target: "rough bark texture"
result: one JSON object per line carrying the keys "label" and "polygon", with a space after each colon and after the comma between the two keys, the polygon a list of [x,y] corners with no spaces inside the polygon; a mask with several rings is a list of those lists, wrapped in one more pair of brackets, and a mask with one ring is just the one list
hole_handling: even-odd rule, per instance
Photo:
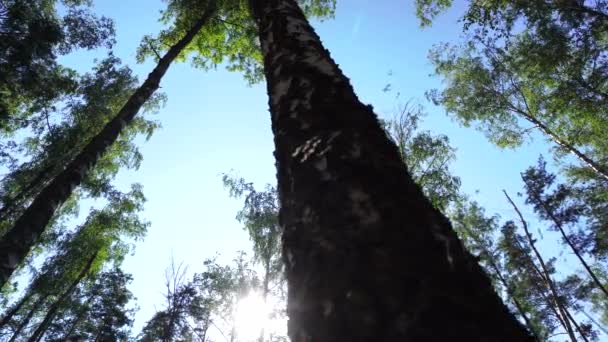
{"label": "rough bark texture", "polygon": [[0,239],[0,288],[4,285],[14,271],[23,260],[41,235],[56,209],[64,203],[98,160],[116,140],[124,127],[130,123],[142,106],[158,88],[160,81],[173,61],[190,42],[214,12],[213,1],[210,1],[208,9],[183,38],[170,48],[144,82],[128,100],[118,113],[84,148],[70,164],[50,183],[41,192],[5,235]]}
{"label": "rough bark texture", "polygon": [[279,196],[281,201],[280,222],[284,230],[283,252],[289,289],[288,301],[289,335],[293,342],[320,341],[531,341],[535,340],[506,308],[475,259],[464,250],[447,219],[435,210],[409,176],[396,147],[383,132],[371,107],[363,105],[356,96],[348,80],[333,61],[294,0],[250,0],[251,9],[258,26],[263,55],[275,141]]}

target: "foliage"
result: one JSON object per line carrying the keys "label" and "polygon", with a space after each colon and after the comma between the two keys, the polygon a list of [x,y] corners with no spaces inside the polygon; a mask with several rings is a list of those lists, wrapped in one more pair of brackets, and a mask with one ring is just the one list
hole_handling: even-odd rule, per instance
{"label": "foliage", "polygon": [[281,239],[281,229],[278,223],[278,218],[279,206],[276,188],[268,184],[263,191],[258,191],[254,188],[253,183],[246,182],[243,178],[224,174],[222,178],[224,185],[229,191],[230,196],[237,198],[244,197],[243,209],[237,213],[236,219],[244,225],[244,229],[248,232],[249,236],[253,243],[254,259],[262,265],[264,269],[264,296],[268,291],[269,283],[282,280]]}
{"label": "foliage", "polygon": [[[26,325],[29,321],[38,317],[54,306],[58,306],[61,312],[66,309],[65,303],[58,301],[72,284],[78,285],[99,273],[105,264],[114,264],[119,265],[130,249],[127,239],[140,239],[145,234],[148,224],[138,218],[137,213],[142,210],[145,199],[140,185],[134,185],[129,193],[113,192],[106,207],[100,210],[93,209],[83,224],[78,227],[74,232],[65,234],[63,238],[57,244],[57,253],[47,258],[40,271],[36,273],[22,297],[26,299],[25,307],[13,306],[18,309],[13,313],[13,317],[6,322],[0,328],[6,333],[7,327]],[[82,278],[82,271],[86,269],[86,274]],[[72,293],[67,293],[67,297],[71,297]],[[15,334],[26,334],[22,332]]]}
{"label": "foliage", "polygon": [[119,267],[114,267],[97,275],[79,288],[65,306],[66,307],[61,316],[56,319],[50,326],[46,337],[46,341],[63,341],[70,338],[94,341],[130,341],[130,330],[133,320],[135,309],[126,307],[135,299],[132,293],[127,289],[127,285],[132,281],[132,276],[123,272]]}
{"label": "foliage", "polygon": [[[207,1],[215,1],[216,9],[216,15],[209,24],[205,26],[192,42],[180,55],[179,60],[185,61],[189,56],[193,66],[205,70],[215,68],[224,62],[227,69],[231,71],[242,72],[247,82],[251,84],[261,81],[263,77],[261,62],[262,58],[255,24],[250,16],[248,1],[240,0],[169,0],[167,7],[161,14],[161,23],[170,26],[162,31],[155,37],[149,36],[144,37],[138,49],[137,55],[138,61],[142,62],[147,57],[158,57],[160,51],[176,42],[192,24],[207,5]],[[335,9],[335,0],[299,0],[299,4],[308,15],[313,17],[324,18],[332,16]]]}
{"label": "foliage", "polygon": [[[437,104],[441,104],[463,124],[468,125],[474,123],[485,132],[489,139],[500,147],[517,147],[530,138],[530,132],[536,130],[555,143],[555,157],[563,161],[568,175],[577,174],[576,181],[596,181],[607,178],[608,145],[603,137],[608,127],[608,117],[606,112],[608,64],[605,34],[608,23],[608,4],[604,1],[587,4],[582,2],[506,1],[471,2],[463,18],[467,35],[467,41],[460,46],[440,45],[431,52],[430,57],[436,71],[446,82],[446,89],[433,91],[428,94]],[[570,154],[583,161],[581,165],[573,164],[564,156]]]}
{"label": "foliage", "polygon": [[400,113],[391,120],[383,122],[384,127],[388,135],[398,147],[402,158],[415,182],[422,188],[425,194],[438,209],[445,211],[450,203],[455,202],[459,196],[460,179],[452,174],[449,168],[451,162],[455,160],[455,150],[449,143],[448,137],[444,135],[433,135],[428,131],[419,131],[419,122],[426,115],[420,106],[414,106],[407,104],[400,108]]}
{"label": "foliage", "polygon": [[258,287],[259,283],[256,275],[245,258],[244,253],[240,253],[231,266],[221,266],[213,259],[207,259],[204,263],[205,271],[194,274],[191,280],[186,280],[186,270],[182,265],[176,266],[173,262],[166,272],[166,282],[165,307],[156,313],[145,325],[138,337],[138,341],[195,341],[202,342],[211,341],[212,331],[232,340],[236,339],[235,320],[234,314],[239,300]]}
{"label": "foliage", "polygon": [[58,1],[38,0],[26,1],[2,0],[0,7],[0,135],[10,134],[17,129],[43,120],[44,116],[31,117],[36,113],[41,113],[55,101],[63,96],[71,94],[75,89],[74,71],[61,66],[57,61],[58,55],[63,55],[77,49],[92,49],[103,46],[111,47],[114,42],[114,31],[113,22],[107,18],[94,16],[86,7],[88,1],[60,1],[66,9],[64,15],[58,15]]}

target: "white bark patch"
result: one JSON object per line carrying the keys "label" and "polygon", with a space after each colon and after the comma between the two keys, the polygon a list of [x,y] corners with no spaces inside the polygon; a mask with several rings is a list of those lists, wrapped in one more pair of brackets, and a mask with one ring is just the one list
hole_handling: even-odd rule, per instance
{"label": "white bark patch", "polygon": [[291,251],[287,251],[287,266],[291,269],[293,269],[295,266],[295,262],[293,254]]}
{"label": "white bark patch", "polygon": [[350,157],[354,159],[357,159],[361,157],[361,145],[356,143],[352,146],[352,148],[350,152]]}
{"label": "white bark patch", "polygon": [[323,156],[322,157],[315,161],[314,164],[313,164],[316,169],[321,172],[325,172],[327,168],[327,158]]}
{"label": "white bark patch", "polygon": [[324,300],[322,304],[323,308],[323,316],[326,318],[330,316],[332,314],[334,305],[333,304],[330,300]]}
{"label": "white bark patch", "polygon": [[291,156],[295,158],[302,154],[300,162],[304,162],[310,158],[314,153],[320,143],[321,143],[322,139],[316,136],[306,141],[303,145],[297,147]]}
{"label": "white bark patch", "polygon": [[351,208],[356,217],[360,219],[360,222],[364,225],[372,225],[378,223],[380,219],[380,215],[373,205],[369,195],[359,189],[353,189],[349,191],[349,195],[351,202]]}
{"label": "white bark patch", "polygon": [[306,206],[304,209],[302,217],[302,222],[305,224],[309,224],[313,222],[313,212],[311,207],[310,206]]}

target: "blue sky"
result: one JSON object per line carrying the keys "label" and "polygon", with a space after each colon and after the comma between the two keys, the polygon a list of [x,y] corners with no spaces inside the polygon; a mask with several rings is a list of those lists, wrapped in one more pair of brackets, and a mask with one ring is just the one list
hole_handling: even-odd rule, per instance
{"label": "blue sky", "polygon": [[[211,72],[204,72],[184,63],[172,66],[162,82],[162,91],[168,95],[168,103],[155,117],[163,126],[149,141],[141,144],[144,160],[139,171],[122,171],[115,182],[125,189],[133,182],[142,183],[148,200],[143,217],[152,222],[145,240],[137,244],[136,253],[125,260],[124,269],[135,277],[131,289],[137,297],[140,310],[137,315],[137,329],[162,305],[163,271],[169,264],[171,257],[188,265],[192,271],[200,270],[204,259],[221,252],[223,262],[228,262],[237,250],[250,250],[248,237],[234,218],[242,203],[231,198],[223,188],[219,174],[233,170],[259,186],[275,182],[272,138],[265,87],[262,83],[249,88],[239,74],[227,72],[220,68]],[[335,19],[313,24],[325,45],[352,83],[361,100],[372,105],[381,117],[392,117],[397,106],[410,99],[423,105],[429,114],[421,126],[437,134],[446,134],[457,149],[457,160],[453,167],[455,174],[461,177],[464,191],[471,194],[479,190],[475,197],[492,213],[512,217],[513,213],[500,191],[505,188],[513,195],[522,188],[518,173],[535,162],[539,154],[546,151],[547,145],[538,142],[516,151],[500,150],[489,143],[482,134],[470,128],[461,128],[447,116],[441,108],[434,107],[425,100],[424,91],[441,86],[439,79],[430,76],[432,68],[426,57],[429,49],[435,44],[446,41],[457,42],[461,34],[461,26],[457,21],[461,6],[440,17],[432,27],[421,30],[415,17],[413,1],[391,0],[339,0]],[[158,12],[164,4],[159,0],[101,0],[94,3],[97,12],[116,20],[117,45],[113,53],[136,71],[141,81],[153,67],[152,63],[135,64],[135,50],[143,34],[154,34],[159,30]],[[83,71],[90,69],[94,57],[101,57],[100,52],[76,53],[63,59],[66,64]],[[387,83],[391,83],[392,92],[381,91]]]}

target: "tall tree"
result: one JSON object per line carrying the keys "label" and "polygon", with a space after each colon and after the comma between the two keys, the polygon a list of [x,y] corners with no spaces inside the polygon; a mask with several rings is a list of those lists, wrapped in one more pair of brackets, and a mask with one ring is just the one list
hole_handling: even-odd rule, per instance
{"label": "tall tree", "polygon": [[[22,329],[33,319],[45,315],[49,318],[45,324],[38,324],[41,329],[39,334],[44,333],[57,316],[65,310],[65,304],[76,288],[85,280],[100,272],[105,263],[115,263],[119,264],[130,249],[128,239],[137,239],[143,236],[147,228],[147,223],[142,221],[137,217],[137,213],[143,209],[144,198],[140,186],[135,185],[129,193],[115,193],[106,207],[100,210],[92,210],[85,222],[72,233],[66,235],[59,245],[56,254],[48,258],[38,273],[31,281],[22,298],[12,308],[7,311],[0,327],[0,331],[13,330],[11,326],[20,327],[14,331],[13,336],[18,337],[23,335],[32,336]],[[87,259],[95,255],[93,263],[88,266]],[[86,274],[81,273],[87,268]]]}
{"label": "tall tree", "polygon": [[[114,40],[114,23],[108,18],[94,16],[86,6],[92,4],[88,1],[58,0],[34,0],[28,1],[2,0],[0,7],[0,133],[10,135],[22,127],[30,127],[45,120],[45,109],[61,97],[72,93],[76,86],[74,71],[64,67],[58,63],[58,57],[79,48],[88,49],[104,46],[111,47]],[[0,145],[0,153],[6,146],[3,141]]]}
{"label": "tall tree", "polygon": [[[572,233],[566,232],[567,226],[577,222],[580,218],[580,212],[585,210],[584,204],[568,201],[568,197],[572,197],[571,190],[568,186],[560,185],[551,193],[545,193],[548,188],[552,186],[555,180],[555,176],[547,172],[545,163],[541,158],[536,168],[530,168],[521,176],[524,181],[527,196],[526,203],[532,204],[535,210],[543,220],[547,220],[551,222],[551,228],[559,232],[562,238],[562,242],[569,247],[594,283],[596,288],[602,292],[608,301],[608,291],[605,285],[601,281],[596,273],[583,255],[586,250],[596,252],[599,257],[601,252],[596,247],[606,244],[606,241],[595,241],[593,231],[587,234],[583,232]],[[600,232],[599,237],[602,237]]]}
{"label": "tall tree", "polygon": [[25,257],[44,231],[55,210],[67,200],[75,187],[79,185],[90,170],[111,145],[115,142],[126,125],[132,121],[139,110],[158,88],[161,80],[171,64],[189,44],[203,26],[214,13],[214,7],[215,1],[211,0],[198,5],[201,12],[199,17],[189,22],[190,26],[185,35],[170,48],[144,82],[130,97],[120,110],[65,168],[62,172],[55,177],[37,196],[24,212],[15,222],[11,229],[0,238],[0,286],[4,285],[14,271]]}
{"label": "tall tree", "polygon": [[[267,306],[273,288],[281,288],[284,282],[281,254],[281,231],[278,222],[279,203],[276,188],[268,184],[263,191],[256,190],[252,184],[241,178],[224,174],[222,179],[231,196],[237,198],[244,197],[244,206],[237,214],[237,220],[243,224],[253,244],[254,260],[261,265],[263,269],[261,291],[262,300]],[[257,341],[264,342],[266,333],[264,327],[260,327],[260,335]]]}
{"label": "tall tree", "polygon": [[444,135],[434,135],[429,131],[421,131],[419,127],[420,120],[426,115],[421,107],[406,103],[400,109],[393,119],[382,122],[389,137],[394,141],[398,148],[403,162],[408,166],[408,170],[415,183],[421,187],[425,195],[433,205],[444,213],[448,212],[449,207],[461,199],[460,190],[460,179],[452,174],[449,168],[451,162],[455,161],[455,150],[449,143],[448,137]]}
{"label": "tall tree", "polygon": [[[580,165],[573,165],[567,160],[567,173],[576,172],[587,180],[603,181],[604,185],[608,179],[608,147],[603,136],[608,126],[608,120],[606,115],[608,63],[604,55],[607,47],[604,36],[608,23],[608,1],[520,1],[510,2],[492,0],[470,3],[463,18],[467,39],[461,47],[439,46],[430,54],[437,73],[447,81],[445,89],[431,93],[432,99],[441,104],[464,124],[479,123],[479,127],[486,132],[490,140],[503,147],[519,146],[527,138],[529,132],[535,130],[554,143],[556,156],[561,157],[567,154],[580,159]],[[452,1],[417,0],[421,15],[428,19],[450,5]]]}
{"label": "tall tree", "polygon": [[133,322],[133,316],[135,309],[127,307],[135,297],[127,288],[132,279],[131,275],[124,273],[116,264],[113,267],[97,275],[89,282],[84,284],[77,296],[73,296],[60,317],[56,318],[49,328],[45,340],[54,342],[64,341],[74,338],[90,341],[118,341],[125,342],[130,340],[130,329]]}
{"label": "tall tree", "polygon": [[295,1],[250,0],[251,11],[258,29],[264,62],[276,151],[280,205],[280,223],[283,228],[283,252],[289,291],[288,299],[289,333],[292,340],[331,341],[335,340],[368,341],[408,340],[529,341],[534,340],[503,304],[483,271],[469,253],[465,251],[446,218],[434,208],[411,179],[395,145],[386,136],[370,107],[359,102],[350,84],[324,48]]}

